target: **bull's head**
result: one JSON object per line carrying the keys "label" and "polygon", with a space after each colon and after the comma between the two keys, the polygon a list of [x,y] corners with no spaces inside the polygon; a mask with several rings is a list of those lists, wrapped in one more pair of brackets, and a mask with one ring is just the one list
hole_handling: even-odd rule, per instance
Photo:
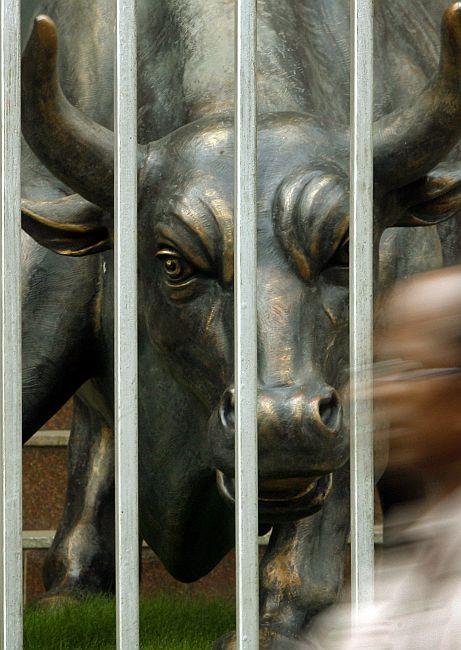
{"label": "bull's head", "polygon": [[[259,384],[258,413],[261,516],[269,521],[306,516],[320,507],[328,493],[333,472],[348,461],[348,428],[344,417],[343,390],[348,378],[348,133],[327,133],[318,122],[302,114],[274,113],[262,115],[259,121],[258,322],[258,362]],[[139,241],[141,322],[150,343],[168,363],[169,372],[193,393],[209,415],[210,462],[218,471],[220,491],[232,500],[234,463],[233,332],[233,121],[228,115],[214,115],[192,122],[156,142],[139,148]],[[53,173],[80,195],[39,205],[23,201],[23,228],[40,243],[63,255],[84,255],[103,251],[111,246],[111,227],[103,225],[96,206],[110,213],[113,203],[113,134],[84,116],[63,97],[56,72],[57,42],[55,26],[49,18],[39,16],[23,59],[23,132],[32,149]],[[455,214],[460,208],[459,174],[444,166],[432,171],[460,139],[461,123],[461,3],[455,3],[444,15],[441,63],[438,74],[412,106],[385,117],[375,124],[375,250],[385,227],[431,225]]]}

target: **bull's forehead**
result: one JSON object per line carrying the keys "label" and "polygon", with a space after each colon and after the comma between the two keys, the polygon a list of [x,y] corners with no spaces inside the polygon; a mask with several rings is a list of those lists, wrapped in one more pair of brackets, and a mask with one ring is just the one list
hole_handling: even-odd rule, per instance
{"label": "bull's forehead", "polygon": [[[342,161],[337,151],[336,142],[309,116],[293,113],[269,113],[258,117],[258,166],[261,192],[265,189],[268,181],[273,182],[291,168],[302,165],[324,165],[334,163],[337,167],[343,163],[347,166],[347,159]],[[210,173],[226,182],[233,179],[234,133],[234,123],[232,118],[226,115],[203,118],[178,129],[153,145],[153,156],[157,162],[160,151],[162,166],[166,166],[170,172],[182,174],[199,170]]]}
{"label": "bull's forehead", "polygon": [[[316,259],[326,253],[322,248],[334,246],[344,234],[344,184],[337,179],[341,173],[334,147],[327,134],[306,116],[288,113],[261,115],[258,128],[258,240],[261,256],[274,255],[281,246],[295,264],[301,275],[308,278]],[[184,228],[195,233],[203,245],[203,256],[215,257],[222,254],[225,279],[231,280],[233,261],[234,128],[233,120],[225,116],[204,119],[185,126],[154,145],[150,162],[152,177],[156,178],[156,211],[170,232]]]}

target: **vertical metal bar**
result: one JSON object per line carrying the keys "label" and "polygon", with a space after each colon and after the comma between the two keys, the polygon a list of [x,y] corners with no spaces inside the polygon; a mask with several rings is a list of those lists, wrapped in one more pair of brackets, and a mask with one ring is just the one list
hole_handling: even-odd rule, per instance
{"label": "vertical metal bar", "polygon": [[1,650],[17,650],[22,648],[22,493],[21,476],[22,472],[21,429],[21,316],[20,289],[20,46],[20,0],[0,0],[0,156],[1,209],[0,230],[0,312],[1,424],[0,438],[1,468],[1,596]]}
{"label": "vertical metal bar", "polygon": [[258,457],[256,408],[257,402],[257,346],[256,281],[257,259],[256,236],[257,209],[256,202],[257,134],[256,77],[256,0],[237,0],[235,29],[236,95],[235,126],[235,261],[235,287],[234,291],[236,424],[235,456],[237,596],[237,637],[239,650],[256,650],[259,646],[258,572]]}
{"label": "vertical metal bar", "polygon": [[118,650],[136,650],[139,646],[139,544],[138,521],[138,375],[137,330],[137,118],[136,39],[136,2],[132,0],[116,0],[115,94],[115,218],[114,255],[115,271],[115,402],[116,522],[117,645]]}
{"label": "vertical metal bar", "polygon": [[373,336],[373,89],[373,0],[352,0],[351,7],[352,46],[351,67],[351,150],[350,155],[351,177],[350,242],[350,304],[351,426],[351,552],[352,598],[354,611],[357,616],[363,606],[373,600],[374,582],[374,492],[373,469],[373,411],[371,395],[372,386]]}

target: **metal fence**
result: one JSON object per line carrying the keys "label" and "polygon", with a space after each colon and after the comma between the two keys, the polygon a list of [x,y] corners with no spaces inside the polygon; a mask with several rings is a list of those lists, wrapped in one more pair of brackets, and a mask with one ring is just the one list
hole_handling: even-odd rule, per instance
{"label": "metal fence", "polygon": [[[117,0],[115,39],[115,366],[116,507],[117,646],[122,650],[136,650],[139,645],[138,587],[137,364],[137,307],[136,206],[137,202],[136,117],[136,36],[135,3],[129,0]],[[257,51],[256,0],[236,0],[235,223],[235,323],[237,629],[239,650],[258,648],[258,577],[257,526],[258,505],[256,400],[257,396],[256,259],[256,171],[257,151],[256,58]],[[15,650],[22,647],[21,450],[20,259],[20,0],[0,0],[0,71],[1,235],[0,239],[1,417],[1,607],[2,650]],[[351,273],[350,282],[351,402],[352,584],[355,609],[373,597],[373,515],[372,414],[371,401],[358,400],[359,387],[370,383],[372,352],[373,233],[372,228],[372,103],[373,93],[372,0],[351,0],[352,51],[351,101]]]}
{"label": "metal fence", "polygon": [[0,170],[1,191],[0,196],[1,216],[0,231],[0,272],[1,386],[0,404],[1,408],[0,456],[1,478],[1,565],[0,569],[1,589],[1,648],[15,650],[22,647],[22,500],[21,403],[21,319],[20,296],[20,151],[20,0],[1,0],[0,7]]}
{"label": "metal fence", "polygon": [[374,567],[374,488],[373,465],[373,417],[371,393],[373,351],[372,347],[373,333],[373,0],[352,0],[351,5],[351,101],[350,197],[350,339],[351,397],[350,401],[351,451],[351,576],[352,598],[355,614],[373,599]]}

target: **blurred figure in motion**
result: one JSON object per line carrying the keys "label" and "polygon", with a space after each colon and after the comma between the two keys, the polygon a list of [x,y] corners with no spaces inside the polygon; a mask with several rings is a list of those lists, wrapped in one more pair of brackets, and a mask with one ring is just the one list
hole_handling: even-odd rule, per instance
{"label": "blurred figure in motion", "polygon": [[384,311],[384,322],[376,341],[377,366],[375,376],[375,410],[378,436],[389,435],[389,470],[394,477],[401,477],[406,490],[414,483],[414,492],[425,497],[405,502],[402,496],[398,507],[390,508],[385,527],[386,548],[382,568],[377,572],[376,601],[361,617],[356,628],[350,633],[350,613],[339,607],[324,614],[314,625],[304,647],[329,650],[369,648],[376,650],[461,650],[461,266],[420,275],[407,281],[394,291]]}

